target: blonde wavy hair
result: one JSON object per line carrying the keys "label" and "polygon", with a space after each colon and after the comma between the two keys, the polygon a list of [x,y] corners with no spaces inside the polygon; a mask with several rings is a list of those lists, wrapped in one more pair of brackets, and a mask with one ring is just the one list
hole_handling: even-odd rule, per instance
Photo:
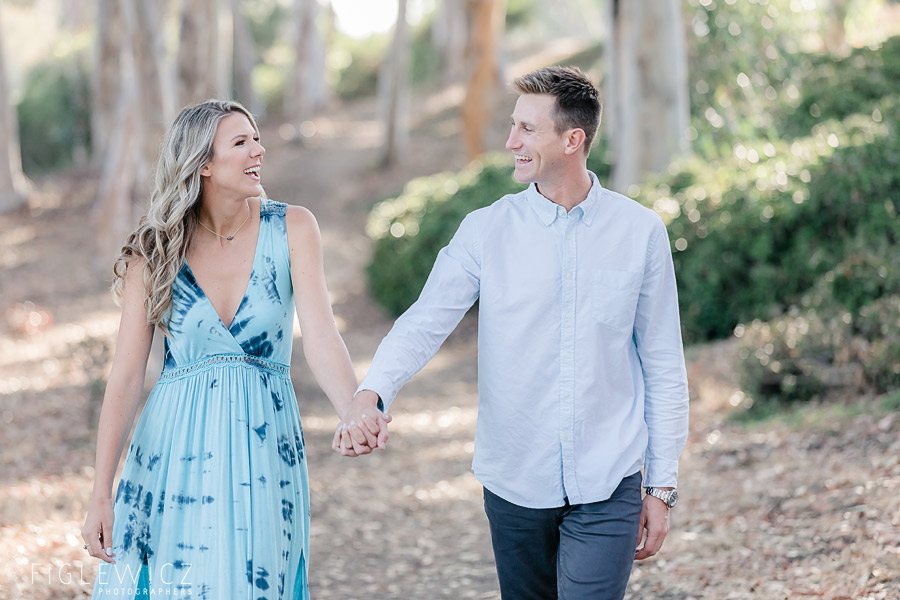
{"label": "blonde wavy hair", "polygon": [[124,298],[124,280],[129,263],[136,259],[143,259],[144,303],[149,324],[158,327],[167,336],[173,301],[172,286],[183,264],[189,244],[198,222],[202,187],[200,171],[213,157],[213,143],[220,120],[231,114],[238,113],[247,117],[255,131],[259,132],[256,121],[247,109],[237,102],[210,100],[184,108],[175,120],[164,140],[156,171],[154,188],[146,215],[142,217],[136,230],[129,235],[120,255],[113,265],[114,280],[110,288],[118,304]]}

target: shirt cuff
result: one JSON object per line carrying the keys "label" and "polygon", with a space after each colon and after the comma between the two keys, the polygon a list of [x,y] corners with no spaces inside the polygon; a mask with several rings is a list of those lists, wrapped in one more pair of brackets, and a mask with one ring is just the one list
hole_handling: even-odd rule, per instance
{"label": "shirt cuff", "polygon": [[378,407],[383,413],[387,413],[388,409],[393,401],[398,391],[394,389],[387,381],[383,381],[376,377],[366,377],[356,390],[356,394],[364,390],[368,390],[374,392],[379,396]]}
{"label": "shirt cuff", "polygon": [[678,461],[665,460],[659,459],[648,459],[645,464],[643,487],[670,487],[677,488]]}

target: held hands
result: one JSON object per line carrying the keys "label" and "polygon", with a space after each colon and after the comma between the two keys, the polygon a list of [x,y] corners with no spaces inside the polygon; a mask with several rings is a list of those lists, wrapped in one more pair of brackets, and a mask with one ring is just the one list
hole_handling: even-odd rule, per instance
{"label": "held hands", "polygon": [[[644,497],[639,527],[638,546],[635,553],[635,560],[642,560],[655,556],[661,548],[669,529],[669,509],[663,501],[655,497],[648,495]],[[643,546],[640,545],[643,540]]]}
{"label": "held hands", "polygon": [[378,409],[379,396],[374,392],[369,390],[362,390],[353,399],[336,430],[333,441],[332,448],[343,456],[355,457],[370,453],[375,449],[385,449],[388,438],[388,429],[387,424],[392,420],[391,416]]}

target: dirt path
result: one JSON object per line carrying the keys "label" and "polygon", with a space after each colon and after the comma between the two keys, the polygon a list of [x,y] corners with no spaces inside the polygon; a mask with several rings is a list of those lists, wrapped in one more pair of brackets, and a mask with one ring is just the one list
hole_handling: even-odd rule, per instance
{"label": "dirt path", "polygon": [[[729,399],[739,391],[733,376],[735,348],[731,342],[690,349],[689,370],[693,395],[691,437],[681,465],[681,502],[672,515],[672,530],[661,557],[636,565],[628,598],[686,600],[814,598],[892,600],[900,599],[900,417],[879,407],[877,400],[803,412],[791,420],[748,427],[728,421]],[[93,194],[92,181],[70,177],[57,186],[45,183],[41,209],[0,218],[0,309],[3,315],[0,343],[0,598],[87,598],[94,566],[85,561],[78,535],[90,489],[93,456],[89,396],[91,351],[110,341],[118,319],[99,278],[88,266],[91,249],[85,210]],[[330,440],[337,418],[306,367],[296,343],[292,374],[301,403],[312,487],[311,590],[313,599],[379,598],[401,600],[499,598],[480,487],[470,472],[476,411],[475,352],[471,321],[466,321],[420,375],[404,389],[394,407],[389,451],[353,461],[331,453]],[[265,131],[268,150],[264,175],[270,197],[310,207],[319,219],[326,248],[326,270],[337,317],[360,376],[391,321],[368,297],[362,272],[370,253],[363,226],[372,202],[398,191],[409,178],[463,165],[457,138],[440,99],[422,99],[414,106],[439,117],[413,134],[408,163],[400,170],[377,169],[379,130],[369,109],[361,105],[316,119],[317,134],[298,147],[280,139],[276,131]],[[27,300],[54,318],[52,324],[30,316]]]}

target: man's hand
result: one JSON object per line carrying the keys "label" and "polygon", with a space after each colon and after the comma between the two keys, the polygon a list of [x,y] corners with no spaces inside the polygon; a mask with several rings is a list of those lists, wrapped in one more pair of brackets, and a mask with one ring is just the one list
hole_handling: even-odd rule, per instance
{"label": "man's hand", "polygon": [[362,390],[355,396],[337,428],[333,440],[332,449],[344,456],[354,457],[370,453],[375,449],[385,449],[388,436],[387,424],[391,421],[390,415],[381,412],[377,407],[379,399],[377,394],[369,390]]}
{"label": "man's hand", "polygon": [[[648,495],[644,498],[640,520],[638,544],[635,554],[635,560],[641,560],[655,556],[660,549],[667,535],[669,527],[669,509],[663,501],[653,496]],[[640,545],[643,540],[643,546]]]}

